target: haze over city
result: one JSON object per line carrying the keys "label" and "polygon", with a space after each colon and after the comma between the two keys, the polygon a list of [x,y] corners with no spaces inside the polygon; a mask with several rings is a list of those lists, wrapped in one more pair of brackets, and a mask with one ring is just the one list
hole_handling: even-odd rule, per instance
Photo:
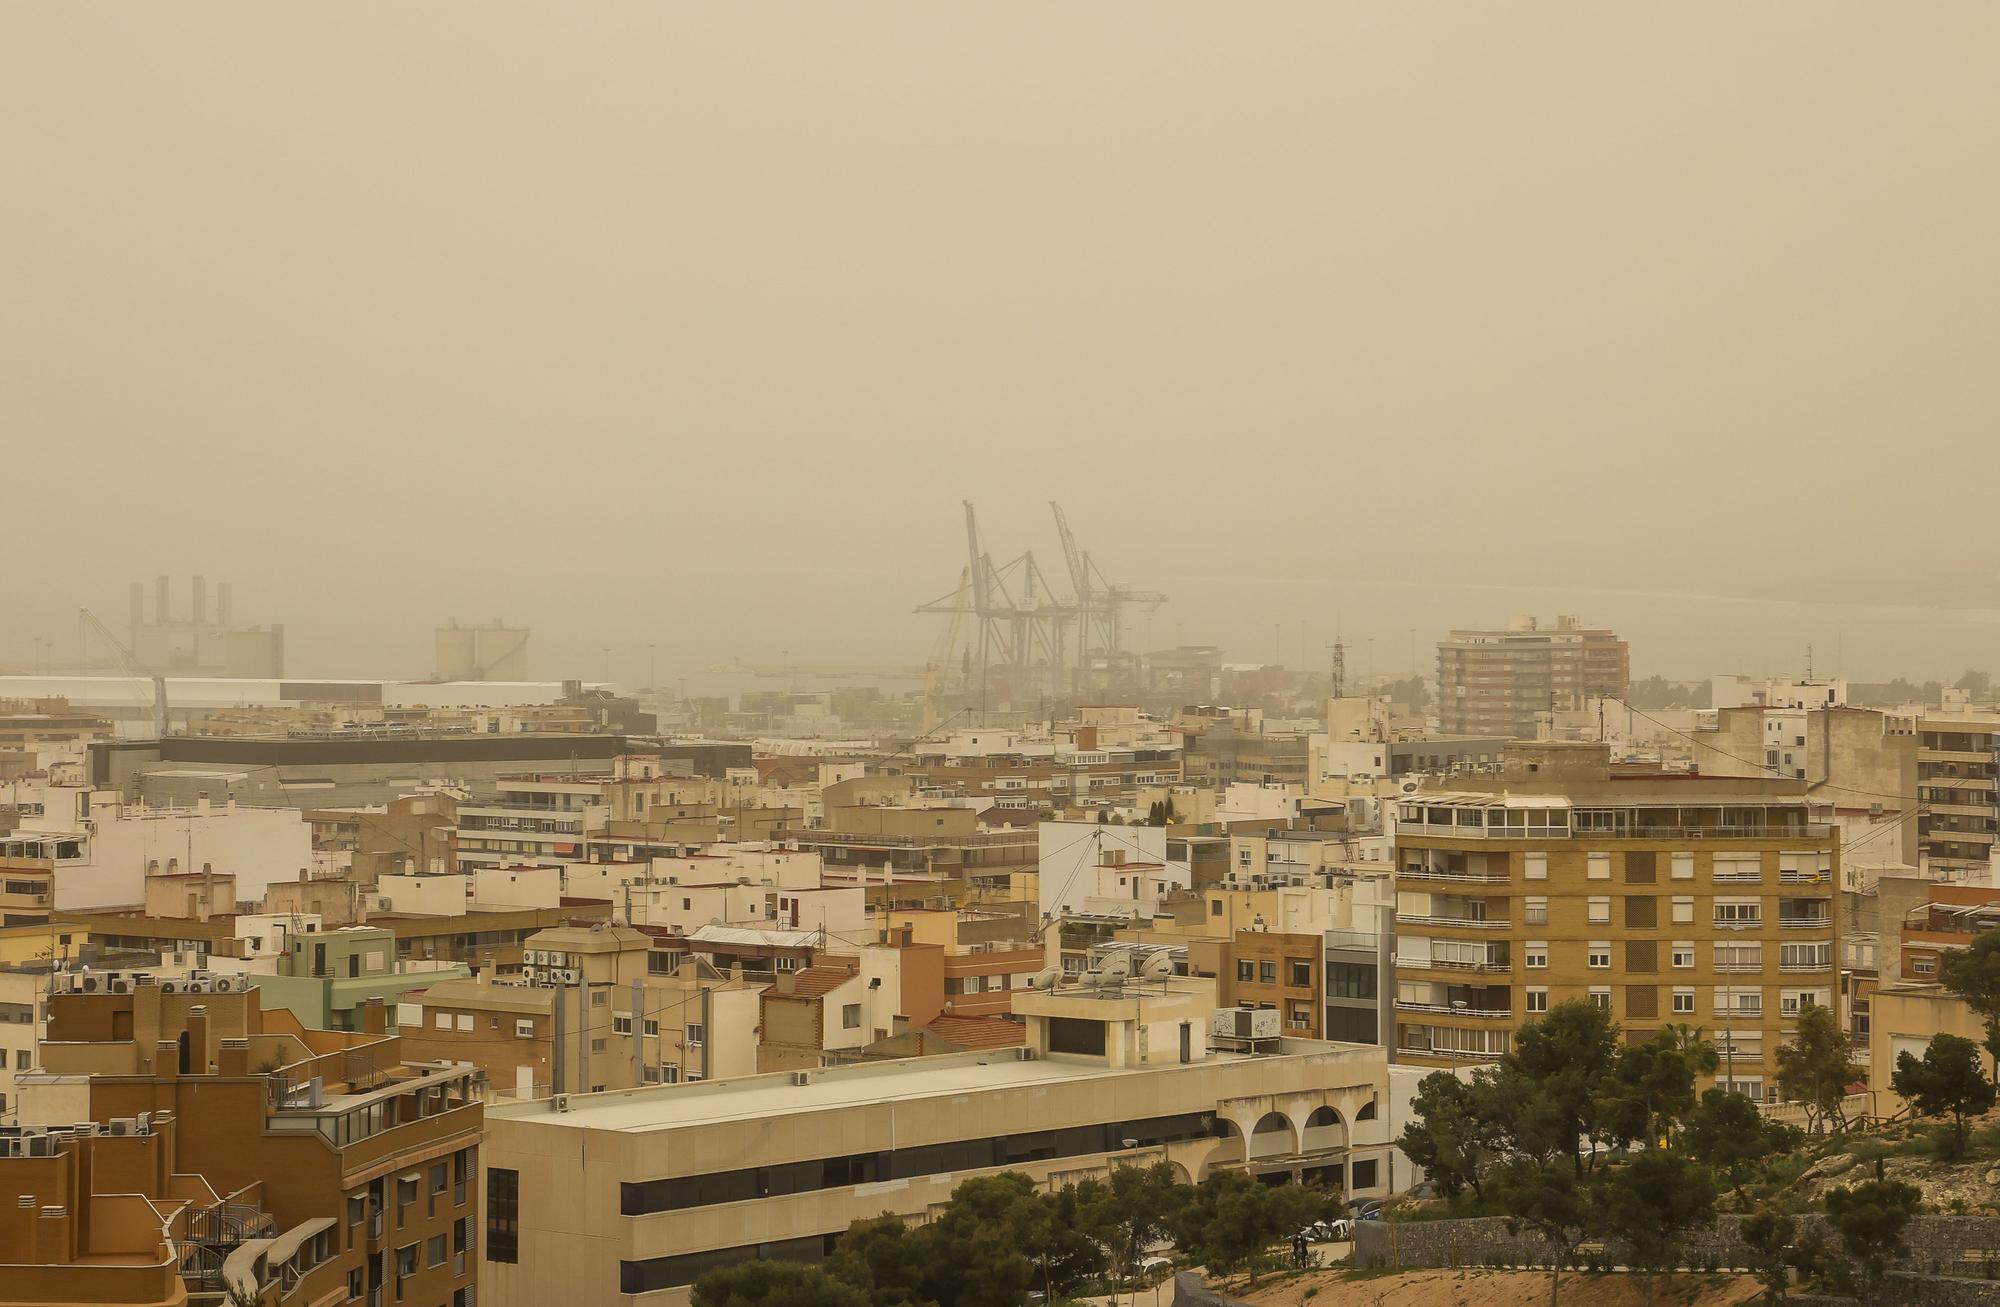
{"label": "haze over city", "polygon": [[73,644],[76,606],[116,610],[128,576],[231,574],[244,615],[287,623],[296,667],[318,674],[421,674],[433,623],[500,616],[537,629],[537,674],[634,677],[648,642],[683,667],[732,659],[920,664],[937,626],[907,610],[953,584],[963,554],[958,500],[980,503],[996,551],[1054,553],[1044,502],[1059,498],[1116,579],[1169,592],[1145,642],[1217,642],[1245,660],[1314,653],[1340,628],[1393,667],[1448,628],[1559,608],[1619,626],[1643,672],[1800,671],[1808,642],[1858,676],[1955,675],[1989,647],[1994,603],[1978,549],[1945,549],[1909,519],[1985,449],[2000,312],[1985,244],[2000,203],[1992,169],[2000,101],[1985,55],[2000,32],[1991,6],[1369,7],[1028,6],[998,13],[899,5],[755,11],[598,5],[556,23],[514,7],[127,10],[84,4],[15,7],[0,60],[16,106],[1,127],[15,180],[0,220],[15,258],[0,323],[10,444],[88,478],[88,494],[16,496],[9,514],[37,563],[13,572],[4,659],[26,662],[31,635]]}

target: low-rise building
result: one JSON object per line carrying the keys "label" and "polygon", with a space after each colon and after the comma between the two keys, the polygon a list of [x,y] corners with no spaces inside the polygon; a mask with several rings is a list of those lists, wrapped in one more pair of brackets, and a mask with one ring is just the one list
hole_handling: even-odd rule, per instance
{"label": "low-rise building", "polygon": [[631,1299],[684,1304],[693,1281],[708,1270],[755,1257],[817,1262],[852,1222],[889,1211],[916,1222],[931,1216],[965,1178],[1002,1170],[1020,1171],[1051,1188],[1107,1173],[1112,1167],[1170,1162],[1191,1182],[1216,1169],[1323,1180],[1352,1197],[1382,1196],[1413,1183],[1417,1173],[1394,1149],[1416,1078],[1392,1072],[1381,1049],[1285,1039],[1259,1041],[1255,1053],[1210,1044],[1216,993],[1210,980],[1170,979],[1135,987],[1071,988],[1021,997],[1026,1046],[567,1098],[561,1105],[502,1105],[491,1110],[483,1302],[501,1307],[527,1307],[557,1300],[585,1307]]}

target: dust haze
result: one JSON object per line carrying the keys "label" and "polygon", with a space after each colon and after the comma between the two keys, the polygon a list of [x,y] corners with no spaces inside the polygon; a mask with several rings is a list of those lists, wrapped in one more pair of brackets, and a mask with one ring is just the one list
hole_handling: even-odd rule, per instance
{"label": "dust haze", "polygon": [[163,572],[233,578],[241,621],[284,621],[299,674],[422,675],[443,618],[531,624],[536,674],[640,679],[651,643],[664,670],[729,660],[919,663],[938,628],[909,609],[952,588],[963,559],[960,499],[976,500],[994,552],[1059,559],[1046,501],[1060,499],[1106,573],[1172,596],[1131,630],[1134,643],[1220,642],[1231,657],[1316,664],[1336,629],[1379,670],[1398,670],[1448,627],[1575,610],[1631,639],[1635,673],[1795,672],[1810,641],[1850,677],[1948,674],[1991,657],[1994,585],[1977,496],[1994,445],[2000,9],[1988,4],[1528,5],[123,5],[19,2],[0,12],[0,232],[7,250],[0,341],[10,555],[0,665],[27,665],[35,639],[74,649],[79,603],[120,614],[126,581]]}

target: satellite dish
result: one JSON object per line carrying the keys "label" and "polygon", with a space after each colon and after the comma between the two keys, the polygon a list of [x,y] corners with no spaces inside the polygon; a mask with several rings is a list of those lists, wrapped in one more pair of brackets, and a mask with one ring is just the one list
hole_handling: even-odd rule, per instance
{"label": "satellite dish", "polygon": [[1159,951],[1152,954],[1146,961],[1141,970],[1142,979],[1153,981],[1164,981],[1174,974],[1174,963],[1171,954],[1165,951]]}
{"label": "satellite dish", "polygon": [[1095,970],[1086,970],[1079,976],[1079,984],[1093,986],[1103,983],[1104,978],[1102,972]]}
{"label": "satellite dish", "polygon": [[1030,989],[1044,991],[1054,989],[1061,979],[1063,974],[1060,966],[1049,966],[1031,976],[1028,982]]}
{"label": "satellite dish", "polygon": [[1107,983],[1121,983],[1131,975],[1132,969],[1130,955],[1125,953],[1117,953],[1106,958],[1101,965],[1102,975]]}

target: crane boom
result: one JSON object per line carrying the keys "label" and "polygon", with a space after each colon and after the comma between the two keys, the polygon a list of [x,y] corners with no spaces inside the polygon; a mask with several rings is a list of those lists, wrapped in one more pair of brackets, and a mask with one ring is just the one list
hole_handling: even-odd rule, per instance
{"label": "crane boom", "polygon": [[[79,610],[80,620],[108,645],[128,675],[135,677],[147,677],[132,652],[93,611],[86,607]],[[164,676],[154,674],[150,678],[153,692],[152,711],[154,728],[157,736],[164,739],[167,733],[167,695]]]}

